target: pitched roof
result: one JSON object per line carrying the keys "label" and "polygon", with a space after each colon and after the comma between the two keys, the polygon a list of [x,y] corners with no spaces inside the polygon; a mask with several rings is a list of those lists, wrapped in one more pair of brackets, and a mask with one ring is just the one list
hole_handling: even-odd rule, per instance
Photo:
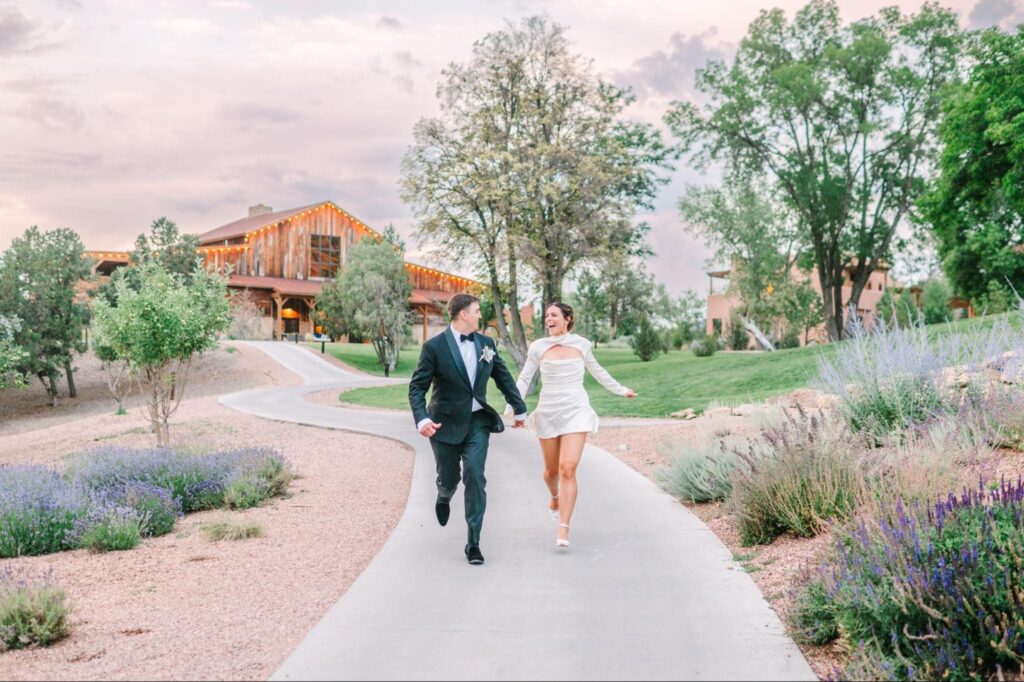
{"label": "pitched roof", "polygon": [[316,296],[320,294],[323,282],[288,278],[240,275],[232,274],[229,279],[229,286],[259,289],[270,289],[283,295]]}
{"label": "pitched roof", "polygon": [[308,209],[317,207],[327,202],[318,202],[318,203],[297,208],[247,217],[225,225],[200,235],[200,244],[204,245],[215,242],[242,236],[250,232],[292,217]]}

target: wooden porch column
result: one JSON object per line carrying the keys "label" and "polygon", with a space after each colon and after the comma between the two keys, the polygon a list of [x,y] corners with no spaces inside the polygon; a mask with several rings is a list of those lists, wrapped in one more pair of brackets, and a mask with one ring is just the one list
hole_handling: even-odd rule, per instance
{"label": "wooden porch column", "polygon": [[422,335],[421,344],[426,342],[428,339],[428,317],[427,306],[423,305],[419,306],[422,317]]}
{"label": "wooden porch column", "polygon": [[315,334],[316,320],[315,322],[316,298],[308,298],[307,303],[308,315],[310,327],[309,332],[311,334]]}
{"label": "wooden porch column", "polygon": [[283,301],[282,297],[279,293],[275,292],[272,295],[276,310],[274,326],[274,334],[275,338],[280,339],[283,335],[283,322],[282,311]]}

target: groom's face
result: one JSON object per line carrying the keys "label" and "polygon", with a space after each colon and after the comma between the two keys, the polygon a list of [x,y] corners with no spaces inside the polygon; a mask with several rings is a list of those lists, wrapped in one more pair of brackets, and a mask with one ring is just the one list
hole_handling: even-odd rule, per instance
{"label": "groom's face", "polygon": [[479,323],[481,316],[480,306],[478,302],[474,302],[461,313],[464,317],[464,326],[469,329],[474,331],[479,329]]}

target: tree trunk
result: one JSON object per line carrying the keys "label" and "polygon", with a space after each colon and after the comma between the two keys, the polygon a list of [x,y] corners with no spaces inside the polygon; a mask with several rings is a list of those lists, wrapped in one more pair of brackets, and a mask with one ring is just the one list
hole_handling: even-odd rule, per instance
{"label": "tree trunk", "polygon": [[50,406],[54,408],[58,406],[58,393],[55,376],[53,373],[48,375],[40,371],[37,375],[43,385],[48,397],[50,401]]}
{"label": "tree trunk", "polygon": [[73,398],[77,397],[77,391],[74,379],[72,364],[70,360],[65,361],[65,370],[69,391],[69,397]]}
{"label": "tree trunk", "polygon": [[521,359],[517,357],[517,362],[521,362],[520,369],[525,364],[528,348],[527,339],[520,315],[518,295],[517,275],[517,260],[510,247],[508,257],[509,279],[509,287],[508,294],[511,311],[512,333],[513,344],[519,352]]}
{"label": "tree trunk", "polygon": [[492,252],[487,261],[488,273],[490,281],[491,293],[494,304],[496,320],[499,332],[499,337],[503,345],[516,362],[518,366],[522,367],[525,361],[525,353],[520,353],[519,349],[514,342],[508,328],[508,324],[505,320],[505,311],[500,280],[496,267],[496,258]]}

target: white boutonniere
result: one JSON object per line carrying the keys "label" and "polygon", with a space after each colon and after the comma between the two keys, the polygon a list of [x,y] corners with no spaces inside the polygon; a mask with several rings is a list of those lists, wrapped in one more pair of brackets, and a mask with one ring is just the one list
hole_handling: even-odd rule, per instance
{"label": "white boutonniere", "polygon": [[494,357],[496,353],[492,348],[488,347],[484,347],[481,354],[481,358],[482,362],[489,363]]}

